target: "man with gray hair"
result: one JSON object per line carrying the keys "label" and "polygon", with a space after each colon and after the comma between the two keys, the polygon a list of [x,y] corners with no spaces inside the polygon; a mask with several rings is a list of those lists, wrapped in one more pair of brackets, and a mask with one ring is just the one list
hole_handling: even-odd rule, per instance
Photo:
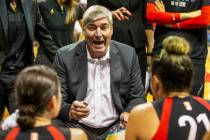
{"label": "man with gray hair", "polygon": [[131,47],[111,40],[112,32],[113,34],[112,16],[111,12],[103,6],[95,5],[88,8],[84,14],[83,19],[84,24],[83,27],[83,32],[85,36],[85,40],[77,43],[66,46],[58,50],[53,66],[57,72],[61,82],[62,101],[62,106],[60,114],[60,119],[63,120],[68,127],[78,127],[83,129],[88,134],[89,139],[96,140],[105,139],[107,132],[114,126],[119,125],[122,127],[126,127],[126,122],[127,122],[130,110],[137,104],[145,103],[146,101],[144,97],[144,88],[141,79],[141,74],[137,56],[134,49]]}

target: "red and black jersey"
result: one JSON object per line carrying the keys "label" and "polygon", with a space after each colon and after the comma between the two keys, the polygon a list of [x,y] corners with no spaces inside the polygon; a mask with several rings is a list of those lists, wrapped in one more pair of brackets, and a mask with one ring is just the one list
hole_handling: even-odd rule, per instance
{"label": "red and black jersey", "polygon": [[1,132],[0,137],[1,140],[31,140],[29,139],[38,140],[70,140],[70,130],[66,128],[62,128],[62,129],[56,127],[52,125],[48,125],[50,126],[36,127],[34,128],[29,130],[23,131],[18,127],[16,127],[6,132]]}
{"label": "red and black jersey", "polygon": [[156,133],[153,138],[153,140],[169,140],[167,139],[174,140],[200,140],[206,132],[210,130],[210,103],[198,97],[196,97],[188,96],[184,98],[174,97],[169,97],[153,102],[153,105],[160,120],[160,124],[158,129]]}
{"label": "red and black jersey", "polygon": [[[199,60],[197,59],[206,61],[205,60],[207,55],[207,27],[210,23],[210,0],[162,0],[165,6],[166,12],[160,12],[155,9],[155,0],[148,0],[146,12],[146,16],[149,21],[154,23],[158,23],[156,24],[155,37],[155,44],[154,53],[159,53],[162,47],[161,43],[164,38],[169,36],[170,35],[176,35],[181,36],[187,39],[190,43],[192,47],[190,54],[191,59]],[[197,17],[187,20],[180,21],[180,13],[185,13],[195,11],[197,10],[201,10],[201,15]],[[166,24],[172,24],[172,28],[170,28],[163,26]]]}

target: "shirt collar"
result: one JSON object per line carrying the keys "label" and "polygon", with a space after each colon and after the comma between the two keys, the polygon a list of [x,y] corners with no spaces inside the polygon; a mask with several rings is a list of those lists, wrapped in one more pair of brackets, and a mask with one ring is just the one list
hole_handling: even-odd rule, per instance
{"label": "shirt collar", "polygon": [[101,57],[103,58],[98,59],[92,58],[87,47],[87,46],[86,44],[87,58],[89,62],[103,61],[106,61],[110,59],[110,52],[109,54],[110,50],[110,46],[108,46],[107,51],[105,55],[106,56]]}

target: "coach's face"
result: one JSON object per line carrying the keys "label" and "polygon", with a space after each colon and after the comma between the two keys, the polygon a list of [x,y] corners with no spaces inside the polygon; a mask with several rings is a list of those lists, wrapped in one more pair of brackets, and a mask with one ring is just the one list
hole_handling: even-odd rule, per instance
{"label": "coach's face", "polygon": [[87,47],[90,54],[92,58],[100,58],[104,56],[106,54],[108,46],[109,46],[111,38],[113,32],[113,28],[111,24],[109,22],[107,17],[105,17],[94,21],[86,25],[83,29],[84,34],[87,42]]}

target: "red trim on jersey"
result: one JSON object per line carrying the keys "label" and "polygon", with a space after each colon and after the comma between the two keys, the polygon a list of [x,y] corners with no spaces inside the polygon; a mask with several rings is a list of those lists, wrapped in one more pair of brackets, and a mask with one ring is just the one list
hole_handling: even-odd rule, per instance
{"label": "red trim on jersey", "polygon": [[173,101],[173,98],[169,97],[167,97],[164,102],[161,116],[160,123],[159,127],[156,133],[153,138],[153,140],[167,140],[168,138],[168,132],[169,124],[171,113]]}
{"label": "red trim on jersey", "polygon": [[201,104],[206,108],[208,109],[209,112],[210,110],[210,104],[206,101],[199,97],[197,97],[193,96],[193,98]]}
{"label": "red trim on jersey", "polygon": [[50,133],[54,139],[55,140],[65,140],[65,138],[63,134],[55,127],[51,125],[47,127],[47,129]]}
{"label": "red trim on jersey", "polygon": [[10,130],[6,137],[5,140],[15,140],[15,139],[17,136],[20,130],[20,128],[18,127],[13,128],[11,131]]}
{"label": "red trim on jersey", "polygon": [[180,22],[180,13],[174,13],[166,12],[162,12],[156,11],[155,6],[155,4],[151,3],[147,3],[146,13],[146,17],[149,22],[161,24],[168,24]]}

